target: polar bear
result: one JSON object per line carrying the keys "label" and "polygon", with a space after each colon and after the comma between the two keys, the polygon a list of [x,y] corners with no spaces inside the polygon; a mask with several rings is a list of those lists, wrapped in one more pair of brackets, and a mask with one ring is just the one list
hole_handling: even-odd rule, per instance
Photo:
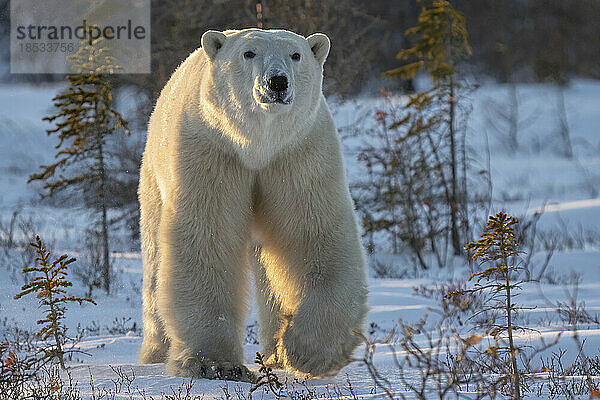
{"label": "polar bear", "polygon": [[243,337],[247,307],[249,273],[253,268],[259,314],[260,342],[269,364],[309,376],[331,376],[347,363],[360,341],[366,310],[367,289],[365,263],[351,197],[348,190],[337,131],[322,92],[323,66],[331,45],[325,34],[317,33],[306,38],[285,30],[246,29],[204,33],[200,47],[181,64],[162,91],[150,119],[140,175],[139,193],[144,271],[143,292],[144,337],[140,355],[140,363],[167,363],[167,370],[171,375],[252,381],[254,375],[244,366]]}

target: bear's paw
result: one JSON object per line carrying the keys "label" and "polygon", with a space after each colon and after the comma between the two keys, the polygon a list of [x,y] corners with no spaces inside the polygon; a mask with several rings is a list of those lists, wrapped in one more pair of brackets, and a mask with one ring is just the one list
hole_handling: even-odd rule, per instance
{"label": "bear's paw", "polygon": [[287,369],[294,372],[299,375],[316,378],[335,376],[337,372],[351,361],[351,355],[356,342],[356,338],[350,335],[346,338],[339,337],[335,338],[323,338],[317,339],[312,335],[299,332],[294,326],[289,326],[285,331],[279,340],[277,347],[277,361],[282,364]]}
{"label": "bear's paw", "polygon": [[246,382],[252,383],[256,382],[256,375],[245,366],[241,364],[226,362],[217,362],[205,360],[199,360],[193,357],[189,357],[184,360],[177,360],[168,363],[168,370],[170,374],[178,376],[216,380],[220,380]]}

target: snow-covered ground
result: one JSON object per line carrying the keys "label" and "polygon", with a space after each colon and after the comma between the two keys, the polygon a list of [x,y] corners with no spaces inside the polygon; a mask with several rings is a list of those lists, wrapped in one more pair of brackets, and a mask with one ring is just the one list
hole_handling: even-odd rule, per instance
{"label": "snow-covered ground", "polygon": [[[564,91],[568,125],[575,155],[573,159],[564,158],[558,133],[559,119],[556,104],[556,89],[542,85],[519,85],[518,92],[522,125],[519,132],[520,148],[515,152],[509,152],[501,133],[492,128],[489,120],[494,111],[489,101],[508,101],[508,88],[500,85],[484,85],[472,94],[473,107],[468,123],[468,142],[471,149],[474,171],[487,168],[488,148],[493,184],[493,212],[502,209],[517,216],[531,214],[543,207],[545,211],[538,224],[538,232],[553,232],[568,245],[554,253],[541,284],[525,284],[516,303],[535,308],[521,313],[520,321],[536,331],[518,336],[519,343],[538,344],[541,337],[549,339],[564,331],[559,344],[545,354],[562,347],[569,350],[566,357],[572,359],[577,351],[570,326],[561,321],[556,311],[556,302],[567,302],[573,295],[570,274],[575,271],[580,277],[577,298],[591,316],[600,312],[600,243],[597,239],[600,219],[600,82],[576,79]],[[190,380],[166,376],[164,365],[137,365],[137,354],[141,344],[141,293],[142,266],[139,254],[114,254],[115,288],[109,297],[97,289],[93,294],[98,305],[70,306],[65,322],[74,336],[78,325],[86,332],[79,345],[88,355],[78,354],[71,363],[71,374],[84,398],[91,398],[90,377],[96,387],[114,388],[117,370],[135,378],[130,389],[113,398],[122,399],[167,395]],[[53,158],[55,140],[44,135],[48,125],[41,118],[51,113],[51,99],[60,87],[0,85],[0,219],[2,228],[6,227],[14,210],[19,207],[22,216],[30,217],[37,232],[55,248],[75,255],[81,248],[80,238],[88,221],[85,210],[57,208],[37,203],[39,185],[27,184],[27,177]],[[416,294],[412,288],[423,285],[427,287],[468,278],[468,268],[459,260],[454,260],[447,268],[418,274],[418,278],[401,280],[371,278],[368,321],[373,340],[382,340],[400,319],[414,324],[428,312],[434,324],[436,301]],[[363,398],[384,396],[382,390],[373,390],[374,384],[365,366],[356,361],[343,369],[336,378],[294,382],[294,377],[282,371],[276,371],[281,381],[286,380],[300,391],[314,390],[326,397],[352,397],[352,391]],[[0,332],[10,326],[33,330],[41,314],[34,297],[12,300],[23,282],[13,269],[0,264]],[[358,99],[354,102],[333,107],[338,126],[357,125],[357,115],[371,118],[379,99]],[[224,386],[234,396],[248,393],[250,384],[202,380],[194,380],[192,391],[206,398],[225,398]],[[385,345],[376,346],[374,361],[381,373],[390,380],[395,393],[412,398],[412,394],[400,383],[392,352]],[[578,336],[584,340],[587,356],[600,356],[600,326],[592,323],[578,325]],[[260,347],[256,342],[256,313],[250,309],[248,320],[248,342],[245,347],[247,365],[256,370],[253,360]],[[352,144],[345,143],[345,154],[350,181],[361,172]],[[85,290],[75,276],[73,294],[83,295]],[[534,254],[533,263],[543,264],[545,252]],[[468,325],[461,328],[463,334],[476,333]],[[531,398],[548,398],[547,392],[538,395],[533,390]],[[356,351],[356,358],[363,358],[364,347]],[[15,263],[6,257],[0,256],[2,263]],[[412,269],[411,265],[399,265],[398,268]],[[425,346],[424,338],[416,339]]]}

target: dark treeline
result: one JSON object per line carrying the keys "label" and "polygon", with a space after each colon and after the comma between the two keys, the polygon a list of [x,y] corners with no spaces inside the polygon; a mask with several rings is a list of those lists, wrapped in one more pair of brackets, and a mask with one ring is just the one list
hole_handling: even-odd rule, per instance
{"label": "dark treeline", "polygon": [[562,82],[570,75],[577,75],[596,79],[600,78],[600,20],[600,2],[596,0],[452,0],[456,8],[465,13],[474,54],[473,61],[477,63],[481,71],[501,81],[545,81]]}
{"label": "dark treeline", "polygon": [[[451,0],[455,8],[465,14],[474,55],[469,60],[475,73],[489,76],[502,82],[515,81],[564,81],[569,74],[600,79],[600,22],[600,2],[595,0]],[[400,49],[411,46],[404,34],[405,29],[415,24],[421,6],[414,0],[395,1],[383,0],[262,0],[263,27],[289,29],[305,35],[318,31],[326,32],[334,43],[326,67],[326,91],[330,94],[349,95],[370,86],[369,82],[377,82],[381,72],[399,65],[395,56]],[[193,50],[198,47],[202,33],[206,30],[251,27],[257,25],[257,0],[159,0],[152,0],[152,74],[145,76],[118,76],[119,83],[133,84],[146,94],[150,104],[178,64]],[[9,24],[9,1],[0,1],[0,31],[7,32]],[[64,77],[38,76],[9,76],[5,79],[34,80],[64,79]],[[8,59],[8,35],[2,35],[3,58]]]}

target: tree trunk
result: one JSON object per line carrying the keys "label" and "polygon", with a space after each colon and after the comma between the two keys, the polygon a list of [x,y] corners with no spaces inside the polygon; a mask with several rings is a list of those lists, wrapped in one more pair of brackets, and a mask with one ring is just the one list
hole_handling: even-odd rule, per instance
{"label": "tree trunk", "polygon": [[98,169],[100,186],[98,196],[99,204],[101,215],[102,242],[103,248],[102,272],[103,284],[105,291],[109,294],[110,286],[110,271],[109,246],[107,212],[106,199],[106,180],[105,165],[103,151],[103,145],[101,133],[99,133],[98,144]]}
{"label": "tree trunk", "polygon": [[[468,163],[466,141],[467,130],[466,126],[461,126],[461,165],[462,169],[461,190],[461,207],[462,219],[464,222],[463,231],[463,246],[461,246],[461,254],[464,249],[464,242],[470,242],[472,238],[470,221],[469,208],[468,183],[467,179]],[[470,256],[466,258],[471,262]]]}
{"label": "tree trunk", "polygon": [[449,88],[450,92],[449,105],[449,119],[448,123],[450,140],[451,164],[451,188],[449,201],[451,222],[451,235],[452,243],[455,255],[462,255],[462,249],[458,224],[458,207],[457,194],[458,190],[457,167],[456,147],[455,128],[455,109],[456,105],[453,79],[450,77]]}
{"label": "tree trunk", "polygon": [[568,123],[564,98],[564,92],[563,88],[559,86],[557,94],[558,99],[557,100],[559,124],[559,133],[563,140],[564,150],[564,156],[569,159],[573,159],[573,153]]}
{"label": "tree trunk", "polygon": [[510,106],[509,129],[509,138],[510,148],[514,153],[518,148],[518,122],[519,118],[518,111],[518,104],[517,87],[514,82],[510,84]]}
{"label": "tree trunk", "polygon": [[58,321],[55,321],[51,324],[53,324],[53,334],[55,341],[57,358],[58,358],[61,369],[65,370],[66,368],[64,361],[64,354],[61,343],[60,337],[59,337],[57,329]]}
{"label": "tree trunk", "polygon": [[[437,147],[430,133],[424,131],[425,136],[432,150],[432,155],[435,161],[439,167],[437,169],[444,192],[444,196],[446,203],[450,206],[452,196],[451,191],[452,190],[451,185],[446,178],[445,173],[445,165],[437,151]],[[450,222],[452,228],[452,219]],[[451,214],[452,217],[452,211]],[[443,257],[446,258],[446,256]]]}
{"label": "tree trunk", "polygon": [[[54,304],[52,293],[51,289],[47,289],[49,299],[48,299],[52,321],[51,320],[52,329],[52,333],[55,340],[56,350],[56,357],[58,358],[61,369],[66,369],[64,361],[64,353],[62,348],[61,339],[59,335],[59,325],[58,314]],[[46,280],[48,281],[52,280],[47,271],[46,274]]]}
{"label": "tree trunk", "polygon": [[509,345],[511,362],[511,370],[512,374],[511,376],[512,394],[514,399],[519,400],[521,399],[520,392],[520,384],[519,373],[517,365],[516,356],[517,356],[513,341],[511,313],[511,307],[510,303],[511,299],[509,281],[507,277],[506,283],[507,287],[506,289],[507,293],[506,302],[507,324],[509,341]]}
{"label": "tree trunk", "polygon": [[512,310],[511,301],[510,272],[508,268],[508,257],[503,257],[504,263],[507,269],[505,273],[506,296],[505,313],[506,311],[507,326],[509,346],[511,366],[511,373],[512,399],[519,400],[521,399],[520,390],[520,380],[516,357],[517,355],[513,340],[513,330],[511,314]]}

